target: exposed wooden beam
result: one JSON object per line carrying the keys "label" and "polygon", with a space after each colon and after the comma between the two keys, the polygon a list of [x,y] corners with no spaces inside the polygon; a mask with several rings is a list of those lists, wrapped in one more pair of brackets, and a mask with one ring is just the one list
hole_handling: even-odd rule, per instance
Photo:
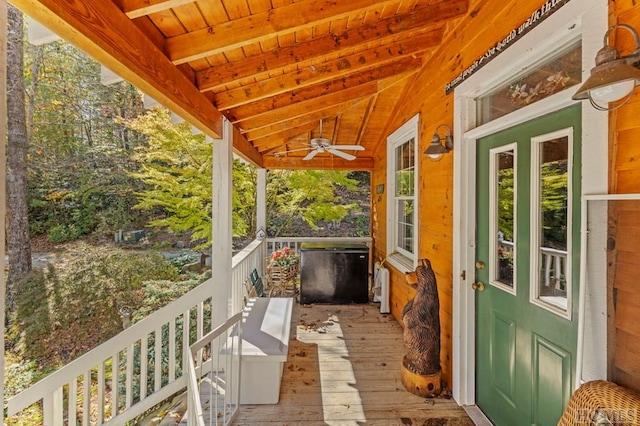
{"label": "exposed wooden beam", "polygon": [[373,170],[374,163],[374,159],[370,157],[358,157],[352,161],[350,161],[334,156],[316,156],[314,159],[306,161],[302,159],[304,157],[283,157],[279,158],[274,156],[265,156],[263,163],[263,167],[267,169],[309,170]]}
{"label": "exposed wooden beam", "polygon": [[354,105],[360,101],[358,99],[337,105],[332,108],[318,111],[311,111],[306,114],[284,122],[274,124],[270,126],[266,126],[255,130],[251,129],[250,131],[245,133],[245,137],[250,141],[279,133],[293,127],[297,127],[303,124],[314,122],[319,123],[320,120],[328,118]]}
{"label": "exposed wooden beam", "polygon": [[320,24],[341,19],[373,9],[378,9],[383,5],[399,4],[400,0],[383,0],[379,1],[363,0],[338,1],[332,0],[302,0],[291,4],[254,14],[235,20],[211,26],[201,30],[173,37],[167,40],[166,54],[175,63],[182,63],[221,53],[226,50],[239,48],[271,38],[292,33],[302,29],[308,29]]}
{"label": "exposed wooden beam", "polygon": [[151,14],[161,12],[176,7],[191,3],[192,3],[196,0],[118,0],[124,13],[131,19],[137,18]]}
{"label": "exposed wooden beam", "polygon": [[309,111],[316,111],[331,108],[337,104],[341,104],[349,101],[362,99],[374,95],[378,90],[377,82],[370,82],[362,85],[336,92],[329,93],[311,100],[304,101],[252,117],[235,123],[240,129],[245,128],[254,130],[286,121],[308,114]]}
{"label": "exposed wooden beam", "polygon": [[330,81],[296,90],[280,95],[248,104],[229,110],[224,111],[225,115],[234,123],[252,117],[256,117],[274,110],[312,100],[330,93],[335,93],[357,87],[370,82],[377,82],[380,91],[382,82],[389,80],[397,81],[418,70],[423,62],[419,59],[408,58],[397,63],[393,63],[344,77],[340,79]]}
{"label": "exposed wooden beam", "polygon": [[213,106],[140,30],[111,1],[97,0],[11,0],[12,4],[29,14],[35,19],[81,49],[186,120],[211,137],[220,138],[222,130],[222,116]]}
{"label": "exposed wooden beam", "polygon": [[145,35],[152,43],[154,43],[159,50],[164,51],[164,46],[166,40],[164,36],[151,20],[147,17],[140,17],[142,18],[133,19],[132,21]]}
{"label": "exposed wooden beam", "polygon": [[328,62],[311,65],[293,72],[226,91],[215,95],[216,106],[221,110],[235,107],[304,87],[343,77],[355,73],[398,61],[404,58],[415,56],[429,48],[424,46],[420,37],[398,43],[379,47],[336,59]]}
{"label": "exposed wooden beam", "polygon": [[[244,79],[251,77],[263,79],[275,70],[306,61],[329,54],[340,53],[376,41],[382,44],[386,41],[397,38],[399,34],[414,30],[420,25],[426,25],[424,20],[415,19],[415,12],[408,15],[406,23],[396,18],[391,18],[381,21],[376,24],[350,30],[340,35],[329,35],[290,47],[283,48],[271,51],[242,60],[232,62],[200,71],[196,75],[198,88],[203,91],[208,90],[215,90],[230,83],[240,82]],[[422,40],[426,46],[435,46],[441,43],[443,32],[443,28],[433,28],[422,32],[428,33],[430,37]]]}
{"label": "exposed wooden beam", "polygon": [[261,154],[256,150],[238,130],[235,126],[232,126],[233,130],[233,142],[234,150],[235,154],[257,167],[261,168],[263,163],[263,158]]}
{"label": "exposed wooden beam", "polygon": [[290,128],[275,135],[270,135],[263,138],[253,140],[252,143],[260,153],[264,153],[276,149],[282,150],[284,146],[294,138],[309,132],[319,125],[317,122],[310,122],[299,126]]}
{"label": "exposed wooden beam", "polygon": [[360,145],[362,144],[364,132],[368,125],[370,119],[372,115],[373,109],[377,99],[377,96],[371,98],[369,103],[366,109],[365,114],[358,129],[357,135],[354,143]]}

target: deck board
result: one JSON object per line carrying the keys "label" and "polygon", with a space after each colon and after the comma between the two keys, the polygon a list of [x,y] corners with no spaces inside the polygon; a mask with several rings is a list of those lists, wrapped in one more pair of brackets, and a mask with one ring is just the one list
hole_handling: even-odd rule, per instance
{"label": "deck board", "polygon": [[295,305],[292,318],[292,328],[288,359],[284,367],[279,403],[272,405],[243,405],[234,425],[263,425],[268,426],[289,425],[455,425],[465,426],[474,424],[462,409],[453,400],[443,398],[425,399],[406,392],[400,381],[400,363],[405,352],[401,326],[389,315],[380,314],[376,305],[321,305],[305,306]]}

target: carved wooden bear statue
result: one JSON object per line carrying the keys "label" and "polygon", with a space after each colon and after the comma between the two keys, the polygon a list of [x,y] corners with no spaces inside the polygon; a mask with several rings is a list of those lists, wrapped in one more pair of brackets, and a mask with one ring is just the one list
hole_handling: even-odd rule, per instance
{"label": "carved wooden bear statue", "polygon": [[409,301],[403,309],[402,320],[404,327],[404,341],[407,351],[405,359],[407,363],[406,367],[414,373],[422,375],[431,375],[440,372],[440,337],[439,302],[435,275],[429,260],[421,259],[414,273],[407,274],[407,282],[416,289],[416,296]]}

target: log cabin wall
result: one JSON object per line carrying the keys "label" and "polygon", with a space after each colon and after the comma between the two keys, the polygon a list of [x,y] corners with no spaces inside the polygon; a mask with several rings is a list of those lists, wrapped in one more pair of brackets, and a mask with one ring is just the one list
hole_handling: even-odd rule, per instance
{"label": "log cabin wall", "polygon": [[[637,320],[640,315],[640,292],[638,288],[637,278],[640,274],[640,256],[637,250],[638,239],[640,235],[640,202],[613,202],[609,204],[608,302],[608,368],[609,380],[640,392],[640,324]],[[638,90],[628,104],[610,114],[610,192],[620,194],[640,192],[640,97]],[[638,31],[640,27],[640,3],[633,0],[609,1],[610,17],[610,24],[629,24]],[[625,30],[616,32],[615,44],[624,56],[633,49],[633,42]]]}
{"label": "log cabin wall", "polygon": [[[422,154],[439,124],[453,124],[453,94],[445,95],[445,85],[483,54],[486,50],[502,39],[515,27],[526,20],[537,8],[544,4],[545,0],[514,0],[509,2],[490,0],[470,1],[469,12],[455,23],[450,23],[445,35],[445,40],[406,89],[387,126],[387,136],[416,114],[420,113],[419,134],[419,248],[418,257],[430,259],[438,281],[440,304],[442,377],[446,386],[452,382],[453,283],[453,156],[447,153],[440,161],[434,162]],[[386,258],[386,218],[387,192],[381,195],[375,195],[375,186],[386,182],[386,143],[381,143],[376,154],[375,167],[372,174],[372,224],[375,247],[374,259],[378,260]],[[390,297],[391,314],[400,322],[403,306],[415,293],[405,282],[404,273],[387,264],[391,276]]]}

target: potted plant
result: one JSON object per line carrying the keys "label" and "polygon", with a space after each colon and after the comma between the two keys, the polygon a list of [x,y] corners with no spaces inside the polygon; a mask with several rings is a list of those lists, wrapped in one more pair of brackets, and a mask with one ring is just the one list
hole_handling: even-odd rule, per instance
{"label": "potted plant", "polygon": [[279,250],[272,252],[269,258],[269,264],[267,268],[268,277],[270,286],[286,287],[292,284],[299,271],[299,257],[294,250],[287,246],[284,246]]}

